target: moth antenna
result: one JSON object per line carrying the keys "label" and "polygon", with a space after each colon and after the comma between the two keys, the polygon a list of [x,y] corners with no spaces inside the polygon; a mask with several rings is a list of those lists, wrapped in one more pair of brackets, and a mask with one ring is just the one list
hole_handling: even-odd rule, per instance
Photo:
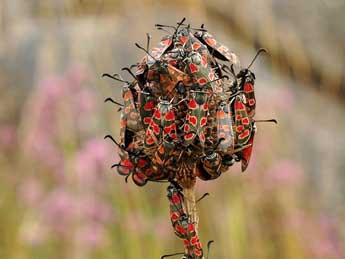
{"label": "moth antenna", "polygon": [[269,119],[265,120],[253,120],[256,122],[272,122],[276,124],[278,124],[278,121],[275,119]]}
{"label": "moth antenna", "polygon": [[173,37],[175,37],[177,33],[179,28],[183,23],[186,19],[185,17],[181,20],[182,21],[177,23],[178,25],[175,30]]}
{"label": "moth antenna", "polygon": [[131,69],[138,66],[139,63],[138,63],[131,65],[129,68]]}
{"label": "moth antenna", "polygon": [[235,78],[236,78],[236,74],[234,68],[234,64],[231,64],[231,68],[230,66],[231,70],[231,72],[234,77]]}
{"label": "moth antenna", "polygon": [[208,193],[204,193],[200,198],[196,200],[196,203],[200,202],[201,200],[205,198],[205,197],[211,195]]}
{"label": "moth antenna", "polygon": [[123,149],[123,147],[118,143],[117,142],[111,135],[107,135],[103,138],[105,139],[109,138],[112,142],[120,148]]}
{"label": "moth antenna", "polygon": [[256,59],[260,54],[260,53],[264,52],[267,53],[267,50],[263,48],[260,48],[257,52],[252,61],[247,68],[248,70],[250,68]]}
{"label": "moth antenna", "polygon": [[158,62],[156,58],[151,55],[146,49],[142,47],[137,43],[135,43],[135,46],[142,50],[147,54],[153,59],[157,62]]}
{"label": "moth antenna", "polygon": [[128,178],[130,175],[129,173],[125,178],[125,182],[128,183]]}
{"label": "moth antenna", "polygon": [[120,70],[125,71],[126,71],[136,80],[137,80],[136,76],[134,74],[131,70],[131,69],[127,67],[124,67]]}
{"label": "moth antenna", "polygon": [[148,33],[146,33],[147,39],[147,51],[149,51],[150,39],[151,41],[152,36]]}
{"label": "moth antenna", "polygon": [[117,112],[119,112],[123,109],[121,108],[122,107],[118,108]]}
{"label": "moth antenna", "polygon": [[109,97],[110,98],[106,98],[104,101],[105,103],[109,101],[115,104],[123,107],[124,105],[119,103],[115,101],[111,98]]}
{"label": "moth antenna", "polygon": [[214,243],[214,240],[210,240],[209,242],[208,240],[207,246],[207,250],[208,248],[206,259],[210,258],[209,257],[210,248],[212,243]]}
{"label": "moth antenna", "polygon": [[207,30],[203,28],[195,28],[190,26],[190,24],[186,24],[184,23],[180,25],[185,26],[188,28],[192,30],[198,31],[202,31],[206,32]]}
{"label": "moth antenna", "polygon": [[160,258],[163,259],[169,257],[175,256],[178,255],[184,255],[184,253],[183,253],[179,252],[181,253],[177,253],[164,255]]}
{"label": "moth antenna", "polygon": [[156,27],[160,27],[173,28],[175,31],[176,29],[176,27],[174,26],[169,25],[155,24]]}
{"label": "moth antenna", "polygon": [[111,167],[111,169],[118,166],[122,166],[122,165],[118,163],[119,164],[113,164]]}
{"label": "moth antenna", "polygon": [[117,74],[111,75],[107,73],[102,74],[102,77],[108,77],[117,81],[118,81],[129,84],[131,83],[127,81],[122,79],[123,78],[119,78],[115,77],[120,75]]}
{"label": "moth antenna", "polygon": [[167,30],[162,27],[159,27],[156,29],[164,31],[170,35],[171,35],[171,32]]}

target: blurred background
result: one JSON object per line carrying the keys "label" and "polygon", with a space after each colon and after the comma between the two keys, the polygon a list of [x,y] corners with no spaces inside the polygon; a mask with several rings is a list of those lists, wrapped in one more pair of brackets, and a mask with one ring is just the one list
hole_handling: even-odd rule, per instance
{"label": "blurred background", "polygon": [[266,124],[259,124],[252,160],[245,174],[241,173],[238,165],[213,182],[197,182],[198,196],[208,191],[211,195],[199,203],[201,240],[204,245],[211,239],[216,240],[210,252],[210,259],[268,259],[285,258],[290,259],[315,258],[326,259],[345,258],[345,136],[345,83],[345,31],[344,22],[345,2],[341,0],[288,1],[278,0],[259,1],[209,0],[162,1],[142,0],[0,0],[0,7],[0,240],[0,258],[17,259],[160,258],[162,254],[182,251],[182,244],[172,232],[166,195],[166,184],[150,183],[140,189],[131,182],[127,183],[109,166],[118,161],[117,150],[111,143],[103,140],[103,136],[109,133],[119,136],[119,114],[114,106],[102,102],[108,96],[121,101],[121,85],[100,77],[102,73],[118,73],[122,67],[137,62],[144,54],[133,46],[135,42],[145,44],[145,32],[151,32],[154,44],[164,35],[153,27],[155,23],[173,24],[185,17],[189,23],[197,27],[204,23],[209,31],[238,55],[243,66],[247,66],[260,46],[269,50],[269,54],[260,56],[251,69],[256,73],[257,119],[275,118],[280,122],[277,126]]}

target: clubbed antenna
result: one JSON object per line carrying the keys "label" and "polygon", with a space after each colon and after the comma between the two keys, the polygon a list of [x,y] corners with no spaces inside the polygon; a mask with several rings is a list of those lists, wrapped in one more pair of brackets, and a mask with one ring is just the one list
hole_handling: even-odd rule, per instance
{"label": "clubbed antenna", "polygon": [[214,241],[215,240],[210,240],[209,242],[208,240],[207,246],[207,250],[208,248],[206,259],[210,258],[209,257],[209,254],[211,245]]}
{"label": "clubbed antenna", "polygon": [[181,21],[177,23],[178,25],[175,30],[173,37],[175,37],[178,31],[179,27],[183,24],[186,19],[185,16]]}
{"label": "clubbed antenna", "polygon": [[272,122],[276,124],[278,124],[277,120],[275,119],[269,119],[265,120],[253,120],[256,122]]}
{"label": "clubbed antenna", "polygon": [[183,253],[179,252],[181,253],[177,253],[164,255],[160,258],[163,259],[169,257],[175,256],[178,255],[184,255],[184,253]]}
{"label": "clubbed antenna", "polygon": [[157,62],[159,61],[154,57],[144,48],[137,43],[135,43],[135,46],[142,50],[147,54],[153,59]]}
{"label": "clubbed antenna", "polygon": [[119,107],[120,105],[119,111],[122,109],[120,108],[124,106],[124,105],[115,101],[111,98],[109,97],[110,98],[106,98],[104,101],[105,103],[110,101],[111,102],[114,104],[118,105]]}
{"label": "clubbed antenna", "polygon": [[172,29],[176,30],[176,27],[174,26],[169,25],[155,24],[156,27],[161,27],[170,28],[174,28]]}
{"label": "clubbed antenna", "polygon": [[103,73],[105,74],[102,74],[102,77],[108,77],[117,81],[118,81],[129,84],[131,83],[127,81],[122,78],[119,74],[115,74],[111,75],[107,73]]}
{"label": "clubbed antenna", "polygon": [[184,23],[180,25],[182,26],[189,27],[187,28],[195,31],[201,31],[206,32],[207,30],[202,27],[198,28],[190,27],[190,24],[186,24]]}
{"label": "clubbed antenna", "polygon": [[131,70],[131,69],[127,67],[124,67],[120,70],[125,71],[126,71],[136,80],[137,80],[136,76],[134,74]]}
{"label": "clubbed antenna", "polygon": [[264,52],[267,53],[267,50],[263,48],[260,48],[257,52],[249,66],[246,68],[249,69],[250,68],[256,59],[260,54],[260,53]]}
{"label": "clubbed antenna", "polygon": [[112,136],[108,134],[109,135],[107,135],[103,138],[105,139],[109,138],[113,143],[121,149],[123,149],[123,147],[118,143],[117,142]]}
{"label": "clubbed antenna", "polygon": [[104,102],[108,102],[109,101],[115,104],[120,106],[124,106],[124,105],[117,102],[112,99],[112,98],[109,97],[105,99]]}
{"label": "clubbed antenna", "polygon": [[147,49],[146,47],[147,51],[149,51],[150,39],[151,41],[152,37],[149,33],[146,33],[147,37],[147,47],[146,45]]}
{"label": "clubbed antenna", "polygon": [[206,193],[203,194],[200,198],[196,200],[196,204],[197,203],[204,199],[205,197],[210,195],[210,194],[206,192]]}
{"label": "clubbed antenna", "polygon": [[171,32],[162,27],[159,27],[156,29],[161,30],[169,34],[170,36],[171,34]]}

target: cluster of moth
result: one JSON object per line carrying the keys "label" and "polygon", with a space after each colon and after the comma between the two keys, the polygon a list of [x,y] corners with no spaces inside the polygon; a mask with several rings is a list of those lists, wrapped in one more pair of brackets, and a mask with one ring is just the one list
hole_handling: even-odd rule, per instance
{"label": "cluster of moth", "polygon": [[[183,206],[183,189],[193,186],[197,178],[204,180],[216,179],[237,161],[241,163],[242,171],[246,170],[251,156],[256,129],[254,84],[255,76],[249,69],[258,54],[266,50],[260,49],[250,65],[236,73],[235,69],[240,67],[238,57],[224,45],[216,40],[204,27],[193,28],[183,20],[174,26],[156,24],[157,28],[168,33],[155,47],[149,48],[151,35],[147,34],[147,44],[146,48],[136,44],[145,54],[139,63],[122,69],[127,72],[134,78],[131,82],[124,80],[120,75],[103,74],[106,76],[123,83],[122,94],[124,104],[119,103],[110,98],[105,99],[120,106],[121,116],[120,138],[119,142],[107,135],[119,148],[120,163],[114,165],[119,173],[127,178],[131,176],[135,184],[143,187],[148,181],[161,182],[170,182],[167,195],[170,202],[171,221],[176,235],[184,240],[186,258],[203,258],[203,252],[194,225]],[[265,120],[275,122],[275,120]]]}

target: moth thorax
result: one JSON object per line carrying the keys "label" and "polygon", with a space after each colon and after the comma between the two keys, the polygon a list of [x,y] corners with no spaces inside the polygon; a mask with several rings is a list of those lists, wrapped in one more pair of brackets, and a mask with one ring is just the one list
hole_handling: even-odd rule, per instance
{"label": "moth thorax", "polygon": [[201,64],[201,62],[202,58],[200,54],[194,51],[190,53],[190,61],[195,64],[197,65]]}
{"label": "moth thorax", "polygon": [[207,99],[207,94],[204,92],[195,92],[195,100],[198,105],[202,105],[202,104],[206,103]]}
{"label": "moth thorax", "polygon": [[163,114],[166,114],[170,109],[171,111],[172,105],[167,101],[163,101],[165,100],[161,101],[158,105],[158,107],[159,111]]}

